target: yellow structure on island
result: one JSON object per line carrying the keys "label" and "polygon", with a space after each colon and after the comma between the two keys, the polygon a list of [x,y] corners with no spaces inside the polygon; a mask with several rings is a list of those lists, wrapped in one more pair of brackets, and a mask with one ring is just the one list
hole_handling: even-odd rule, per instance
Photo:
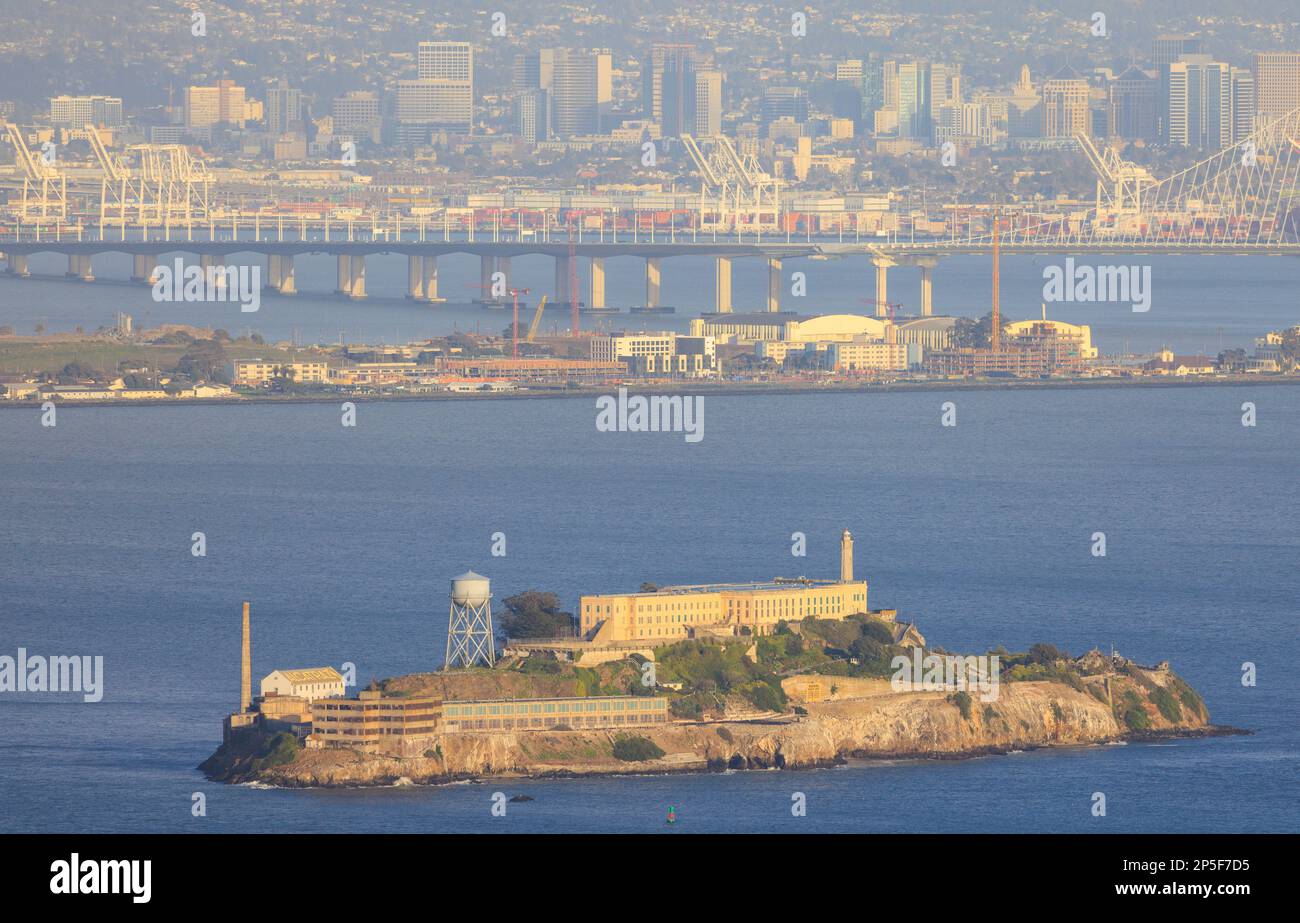
{"label": "yellow structure on island", "polygon": [[800,578],[776,578],[769,583],[719,584],[663,587],[651,592],[581,596],[578,622],[582,638],[598,643],[650,640],[656,642],[681,640],[698,634],[731,633],[744,629],[753,634],[769,634],[780,621],[795,622],[806,618],[841,619],[850,615],[868,612],[868,583],[853,580],[853,549],[851,532],[844,530],[841,539],[840,579],[835,581]]}

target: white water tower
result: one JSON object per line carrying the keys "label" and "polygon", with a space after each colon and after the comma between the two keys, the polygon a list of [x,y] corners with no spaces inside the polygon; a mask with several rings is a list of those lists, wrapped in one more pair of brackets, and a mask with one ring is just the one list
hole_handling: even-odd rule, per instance
{"label": "white water tower", "polygon": [[490,603],[491,598],[490,579],[469,571],[452,579],[450,591],[451,602],[445,663],[444,668],[467,667],[483,664],[490,667],[496,663]]}

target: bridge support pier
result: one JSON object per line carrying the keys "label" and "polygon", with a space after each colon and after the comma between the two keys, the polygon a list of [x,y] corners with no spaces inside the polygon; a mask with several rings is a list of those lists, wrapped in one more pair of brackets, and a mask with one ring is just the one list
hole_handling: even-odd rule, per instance
{"label": "bridge support pier", "polygon": [[30,272],[28,266],[28,258],[26,255],[14,254],[7,254],[7,264],[6,273],[21,278],[26,278],[30,276]]}
{"label": "bridge support pier", "polygon": [[350,296],[352,291],[352,257],[348,255],[338,255],[336,259],[336,284],[335,295]]}
{"label": "bridge support pier", "polygon": [[876,270],[875,299],[876,317],[888,317],[887,273],[889,268],[897,264],[887,257],[877,257],[872,260]]}
{"label": "bridge support pier", "polygon": [[268,279],[265,287],[282,295],[292,295],[296,293],[294,255],[277,255],[273,254],[268,256]]}
{"label": "bridge support pier", "polygon": [[74,254],[68,256],[68,269],[66,275],[70,278],[74,278],[86,282],[90,282],[94,280],[91,258],[89,255],[78,255]]}
{"label": "bridge support pier", "polygon": [[507,256],[498,256],[496,259],[496,271],[502,274],[507,294],[511,288],[515,287],[511,279],[511,257]]}
{"label": "bridge support pier", "polygon": [[224,293],[227,286],[227,275],[225,271],[225,255],[218,255],[200,254],[200,266],[205,287],[210,279],[214,291],[218,293]]}
{"label": "bridge support pier", "polygon": [[767,258],[768,275],[767,298],[766,311],[774,313],[781,311],[780,304],[782,280],[782,259],[773,257]]}
{"label": "bridge support pier", "polygon": [[152,284],[154,271],[158,264],[157,256],[148,255],[133,255],[131,281],[137,283]]}
{"label": "bridge support pier", "polygon": [[658,307],[660,302],[661,276],[661,267],[660,258],[656,257],[646,258],[646,281],[645,304],[647,308]]}
{"label": "bridge support pier", "polygon": [[420,258],[421,264],[423,300],[429,302],[438,302],[443,301],[438,292],[438,263],[437,256],[429,255]]}
{"label": "bridge support pier", "polygon": [[571,268],[570,257],[566,255],[555,257],[555,269],[554,288],[556,304],[569,304],[578,294],[570,291],[570,272]]}
{"label": "bridge support pier", "polygon": [[366,298],[366,267],[364,255],[356,255],[351,257],[351,288],[348,293],[349,297],[355,300],[360,300]]}
{"label": "bridge support pier", "polygon": [[480,260],[480,300],[484,302],[492,300],[492,278],[494,270],[495,258],[491,255],[481,255]]}
{"label": "bridge support pier", "polygon": [[728,257],[716,257],[715,262],[715,312],[720,313],[732,313],[733,309],[732,300],[732,259]]}
{"label": "bridge support pier", "polygon": [[594,257],[590,260],[591,272],[591,290],[589,305],[593,308],[605,308],[605,273],[604,258]]}
{"label": "bridge support pier", "polygon": [[938,263],[937,259],[928,259],[924,258],[916,260],[921,274],[921,316],[932,316],[933,310],[932,279],[932,274]]}

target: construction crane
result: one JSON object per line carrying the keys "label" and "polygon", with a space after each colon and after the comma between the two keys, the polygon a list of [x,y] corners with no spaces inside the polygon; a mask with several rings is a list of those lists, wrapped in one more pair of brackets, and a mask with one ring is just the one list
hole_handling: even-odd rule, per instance
{"label": "construction crane", "polygon": [[548,296],[544,295],[540,301],[529,326],[525,342],[530,344],[533,343],[541,321]]}
{"label": "construction crane", "polygon": [[780,181],[763,170],[754,155],[739,153],[730,140],[722,135],[699,139],[685,133],[679,138],[701,178],[701,230],[726,229],[745,223],[752,227],[773,230],[779,226],[780,196]]}
{"label": "construction crane", "polygon": [[[44,154],[36,155],[29,149],[22,132],[16,124],[6,122],[4,127],[8,138],[16,152],[16,158],[24,172],[23,189],[20,214],[23,220],[27,219],[33,206],[39,204],[41,219],[49,218],[52,204],[58,220],[66,220],[67,206],[66,178],[55,166],[52,158],[47,158]],[[31,195],[39,189],[39,200],[31,201]]]}
{"label": "construction crane", "polygon": [[904,307],[901,303],[884,302],[868,299],[859,299],[863,304],[877,307],[882,306],[886,308],[889,320],[893,323],[895,315],[895,310]]}

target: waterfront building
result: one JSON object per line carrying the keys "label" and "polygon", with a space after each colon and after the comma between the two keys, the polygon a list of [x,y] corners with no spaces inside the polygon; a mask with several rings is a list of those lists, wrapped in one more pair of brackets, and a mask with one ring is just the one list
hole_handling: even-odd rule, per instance
{"label": "waterfront building", "polygon": [[665,697],[631,696],[594,696],[533,699],[482,700],[459,702],[443,702],[444,727],[447,733],[484,731],[549,730],[558,726],[575,730],[607,728],[612,729],[663,724],[669,720],[668,701]]}
{"label": "waterfront building", "polygon": [[868,582],[853,580],[852,535],[846,530],[841,537],[840,579],[778,578],[765,583],[715,584],[664,587],[645,593],[582,595],[579,607],[579,630],[584,639],[600,644],[641,640],[668,643],[704,634],[729,633],[769,634],[780,621],[796,622],[808,618],[840,620],[850,615],[868,612]]}
{"label": "waterfront building", "polygon": [[270,361],[259,358],[233,360],[229,370],[232,384],[239,386],[264,386],[281,377],[288,378],[297,383],[324,383],[330,379],[330,366],[325,360],[314,360]]}
{"label": "waterfront building", "polygon": [[344,677],[332,667],[327,667],[287,670],[274,670],[260,681],[260,693],[263,697],[272,696],[294,696],[311,703],[314,699],[345,695]]}
{"label": "waterfront building", "polygon": [[384,696],[380,690],[372,688],[360,692],[355,699],[327,698],[311,702],[312,732],[306,743],[310,748],[347,747],[370,751],[392,752],[404,756],[416,756],[429,747],[425,742],[439,732],[443,705],[441,697],[423,696]]}
{"label": "waterfront building", "polygon": [[832,342],[827,347],[827,364],[833,371],[904,371],[921,364],[923,350],[919,344],[872,342]]}
{"label": "waterfront building", "polygon": [[1098,358],[1098,349],[1091,342],[1091,328],[1087,325],[1076,325],[1044,318],[1013,322],[1004,325],[1004,335],[1008,344],[1014,348],[1027,349],[1040,349],[1046,351],[1052,372],[1077,371],[1085,362]]}
{"label": "waterfront building", "polygon": [[928,374],[943,376],[961,376],[1043,377],[1051,373],[1050,358],[1046,350],[1033,348],[996,350],[967,348],[951,348],[926,352],[923,361],[923,367]]}
{"label": "waterfront building", "polygon": [[888,331],[893,325],[887,321],[865,315],[843,314],[804,316],[786,312],[759,312],[722,314],[691,320],[690,333],[696,336],[713,336],[717,342],[750,345],[763,341],[782,340],[793,343],[812,343],[824,341],[851,341],[858,338],[879,341],[886,340]]}
{"label": "waterfront building", "polygon": [[674,332],[638,333],[625,332],[591,338],[591,358],[593,362],[610,364],[621,362],[631,374],[681,374],[693,377],[717,372],[715,337],[708,335],[683,336]]}

